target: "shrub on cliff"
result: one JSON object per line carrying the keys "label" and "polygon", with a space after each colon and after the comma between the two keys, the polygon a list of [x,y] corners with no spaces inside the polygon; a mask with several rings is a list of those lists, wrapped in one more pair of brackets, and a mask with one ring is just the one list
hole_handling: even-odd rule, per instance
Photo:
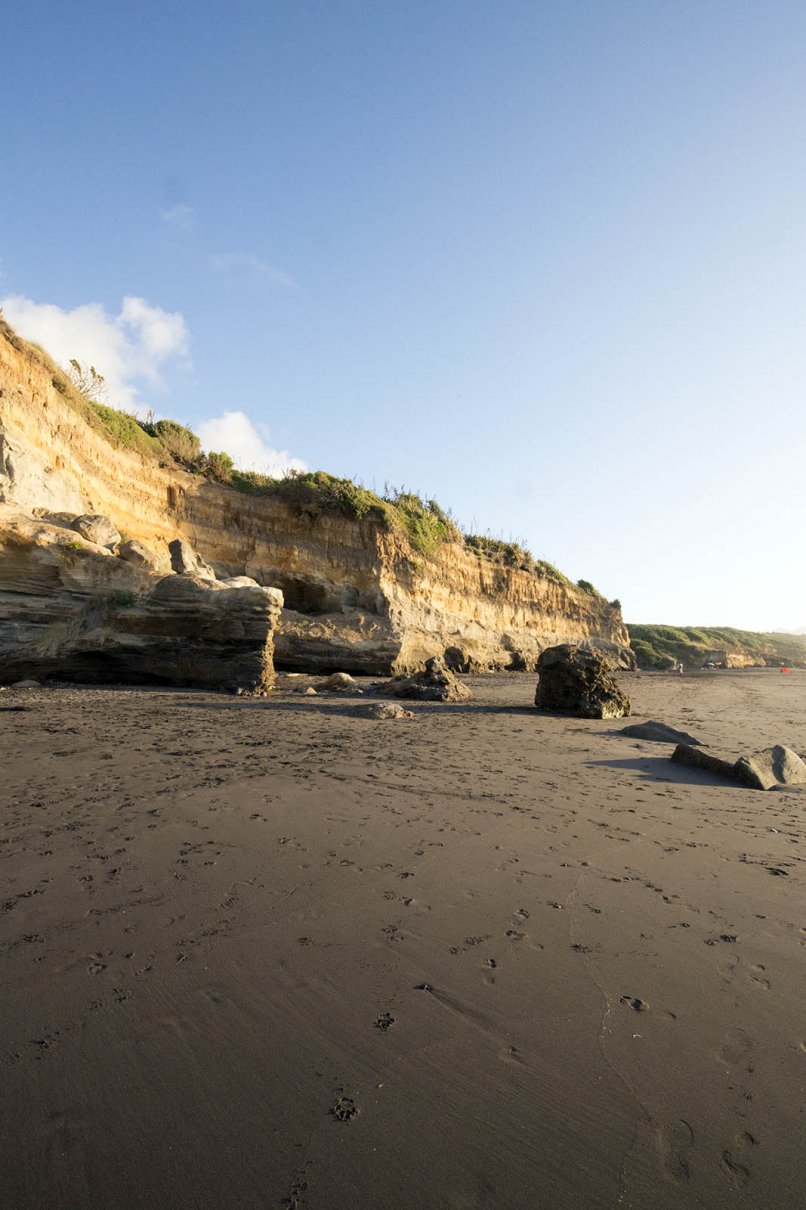
{"label": "shrub on cliff", "polygon": [[96,401],[86,400],[88,408],[108,438],[118,445],[133,449],[152,456],[159,455],[161,448],[159,441],[150,435],[136,416],[116,409]]}
{"label": "shrub on cliff", "polygon": [[530,551],[516,542],[509,542],[486,535],[472,534],[464,534],[464,544],[479,556],[497,565],[531,572],[535,571],[535,561]]}
{"label": "shrub on cliff", "polygon": [[327,512],[340,512],[349,517],[359,519],[372,512],[384,518],[385,512],[384,502],[372,492],[350,480],[336,477],[323,471],[303,472],[295,471],[279,479],[252,471],[233,469],[229,481],[237,490],[256,495],[271,495],[303,508]]}
{"label": "shrub on cliff", "polygon": [[579,579],[577,582],[577,587],[582,591],[590,595],[599,599],[604,599],[601,594],[590,581],[583,579]]}
{"label": "shrub on cliff", "polygon": [[424,501],[415,493],[402,491],[394,493],[385,499],[385,503],[390,504],[392,511],[387,515],[393,526],[399,525],[414,548],[427,557],[433,554],[444,542],[461,541],[461,534],[454,522],[435,500]]}
{"label": "shrub on cliff", "polygon": [[231,456],[224,451],[218,452],[209,451],[205,457],[203,468],[206,475],[218,482],[227,483],[231,482],[234,469],[234,462]]}
{"label": "shrub on cliff", "polygon": [[200,440],[189,428],[173,420],[162,419],[152,422],[148,421],[140,422],[143,429],[160,442],[177,463],[189,469],[200,469],[202,462],[202,452]]}

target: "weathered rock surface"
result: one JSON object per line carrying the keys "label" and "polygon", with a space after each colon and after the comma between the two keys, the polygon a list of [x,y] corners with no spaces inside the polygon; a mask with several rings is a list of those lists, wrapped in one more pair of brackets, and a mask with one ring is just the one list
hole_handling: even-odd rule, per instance
{"label": "weathered rock surface", "polygon": [[117,551],[118,557],[124,561],[155,571],[167,571],[164,565],[165,561],[142,543],[136,540],[128,540],[120,544]]}
{"label": "weathered rock surface", "polygon": [[283,603],[280,591],[260,587],[230,588],[193,576],[160,575],[111,555],[109,551],[79,539],[69,530],[30,519],[0,517],[0,674],[6,682],[32,677],[81,681],[178,684],[220,688],[267,690],[273,682],[273,634]]}
{"label": "weathered rock surface", "polygon": [[107,516],[86,514],[76,517],[71,527],[85,539],[94,544],[111,550],[121,542],[121,536],[117,529]]}
{"label": "weathered rock surface", "polygon": [[747,787],[760,790],[769,790],[781,785],[797,785],[806,784],[806,763],[793,750],[781,745],[774,746],[757,753],[741,756],[736,760],[681,743],[675,750],[671,758],[674,762],[717,774]]}
{"label": "weathered rock surface", "polygon": [[163,463],[132,447],[112,448],[103,432],[67,401],[69,393],[48,359],[0,326],[0,498],[31,515],[35,509],[107,515],[121,532],[157,552],[178,537],[188,543],[206,563],[182,566],[184,574],[217,573],[221,578],[245,576],[283,590],[286,604],[276,636],[277,667],[325,673],[333,668],[374,676],[421,669],[426,659],[454,648],[449,661],[456,670],[534,669],[541,649],[560,643],[593,641],[615,644],[625,660],[633,660],[619,607],[572,585],[482,560],[460,544],[446,544],[428,558],[412,548],[404,533],[387,529],[379,517],[353,518],[267,496],[251,496]]}
{"label": "weathered rock surface", "polygon": [[796,752],[786,746],[776,745],[755,754],[740,757],[735,766],[735,772],[738,780],[752,788],[767,790],[779,785],[797,785],[806,784],[806,764]]}
{"label": "weathered rock surface", "polygon": [[179,575],[195,576],[203,579],[216,580],[216,572],[197,553],[189,543],[181,539],[175,539],[168,544],[170,553],[172,570]]}
{"label": "weathered rock surface", "polygon": [[680,744],[702,746],[702,742],[689,734],[678,730],[662,722],[651,720],[645,723],[630,725],[620,730],[619,734],[626,737],[642,739],[657,743]]}
{"label": "weathered rock surface", "polygon": [[629,700],[619,687],[606,660],[594,652],[576,645],[563,644],[549,649],[541,654],[537,666],[539,676],[535,697],[535,706],[541,709],[572,714],[580,717],[608,719],[629,716],[631,707]]}
{"label": "weathered rock surface", "polygon": [[439,657],[433,657],[427,661],[424,670],[409,677],[399,676],[379,688],[378,692],[386,696],[416,700],[449,702],[466,700],[472,697],[470,689],[456,678]]}

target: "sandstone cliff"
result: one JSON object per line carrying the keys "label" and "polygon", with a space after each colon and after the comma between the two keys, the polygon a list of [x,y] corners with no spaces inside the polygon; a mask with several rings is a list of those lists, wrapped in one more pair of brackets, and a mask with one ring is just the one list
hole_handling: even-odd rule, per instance
{"label": "sandstone cliff", "polygon": [[4,681],[46,677],[90,683],[155,683],[264,692],[274,681],[273,637],[283,598],[277,590],[245,585],[219,583],[190,575],[164,574],[130,562],[83,538],[65,524],[51,524],[14,515],[8,507],[0,504],[0,674]]}
{"label": "sandstone cliff", "polygon": [[542,648],[563,642],[600,644],[628,665],[633,660],[619,608],[569,583],[490,563],[458,542],[445,543],[426,558],[405,537],[372,513],[359,519],[269,496],[250,495],[184,470],[159,452],[118,444],[46,356],[0,325],[0,503],[43,520],[61,513],[97,513],[111,517],[124,539],[144,542],[170,570],[165,544],[179,537],[191,543],[221,578],[245,575],[282,590],[286,604],[275,639],[275,661],[281,667],[325,671],[339,669],[374,674],[414,670],[432,655],[442,655],[454,669],[533,668]]}

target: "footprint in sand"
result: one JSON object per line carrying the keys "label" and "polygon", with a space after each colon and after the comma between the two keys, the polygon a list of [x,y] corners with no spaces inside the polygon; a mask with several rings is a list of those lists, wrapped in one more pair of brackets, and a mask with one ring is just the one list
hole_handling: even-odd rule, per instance
{"label": "footprint in sand", "polygon": [[658,1147],[664,1168],[676,1181],[687,1182],[691,1176],[691,1151],[694,1139],[694,1133],[689,1123],[680,1119],[658,1130]]}
{"label": "footprint in sand", "polygon": [[502,1058],[506,1061],[515,1063],[521,1066],[525,1066],[525,1061],[518,1047],[513,1045],[509,1045],[501,1052]]}
{"label": "footprint in sand", "polygon": [[770,990],[771,986],[771,982],[766,975],[766,967],[762,964],[756,964],[749,969],[749,978],[766,990]]}
{"label": "footprint in sand", "polygon": [[731,1066],[741,1067],[748,1072],[752,1072],[753,1068],[749,1061],[751,1057],[753,1046],[752,1040],[746,1032],[738,1026],[728,1031],[718,1054],[719,1059]]}
{"label": "footprint in sand", "polygon": [[637,1012],[644,1012],[648,1011],[649,1007],[648,1003],[642,999],[625,994],[620,997],[620,1004],[628,1006]]}
{"label": "footprint in sand", "polygon": [[743,1187],[747,1185],[750,1179],[751,1173],[749,1168],[738,1160],[735,1157],[728,1149],[724,1149],[722,1153],[722,1164],[734,1184],[739,1187]]}

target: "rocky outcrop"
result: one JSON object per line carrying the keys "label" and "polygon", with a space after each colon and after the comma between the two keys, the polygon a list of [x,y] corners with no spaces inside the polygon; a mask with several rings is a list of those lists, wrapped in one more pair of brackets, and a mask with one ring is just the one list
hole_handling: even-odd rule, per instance
{"label": "rocky outcrop", "polygon": [[539,675],[535,698],[535,706],[541,709],[571,714],[581,717],[607,719],[629,716],[631,708],[629,700],[619,687],[607,662],[594,652],[575,645],[561,645],[542,652],[537,665]]}
{"label": "rocky outcrop", "polygon": [[408,677],[398,676],[379,688],[378,692],[385,696],[424,701],[452,702],[472,698],[472,693],[444,664],[440,658],[432,657],[426,661],[424,670]]}
{"label": "rocky outcrop", "polygon": [[146,449],[111,445],[88,405],[76,399],[48,359],[6,332],[0,327],[0,499],[25,512],[100,514],[109,518],[126,542],[136,541],[167,562],[167,545],[177,540],[190,544],[219,580],[243,576],[282,590],[286,603],[275,638],[277,667],[325,673],[340,670],[373,675],[417,670],[432,656],[445,656],[454,670],[534,669],[542,649],[564,642],[606,644],[626,662],[633,660],[618,606],[564,581],[490,563],[457,542],[445,544],[426,557],[412,547],[404,533],[387,528],[382,519],[369,513],[359,519],[270,496],[250,495],[187,472]]}
{"label": "rocky outcrop", "polygon": [[263,692],[273,684],[273,637],[282,604],[282,596],[277,590],[258,587],[229,587],[197,577],[161,574],[114,556],[107,548],[80,537],[74,530],[36,520],[0,513],[0,678],[7,683],[30,677],[84,682],[153,683]]}

